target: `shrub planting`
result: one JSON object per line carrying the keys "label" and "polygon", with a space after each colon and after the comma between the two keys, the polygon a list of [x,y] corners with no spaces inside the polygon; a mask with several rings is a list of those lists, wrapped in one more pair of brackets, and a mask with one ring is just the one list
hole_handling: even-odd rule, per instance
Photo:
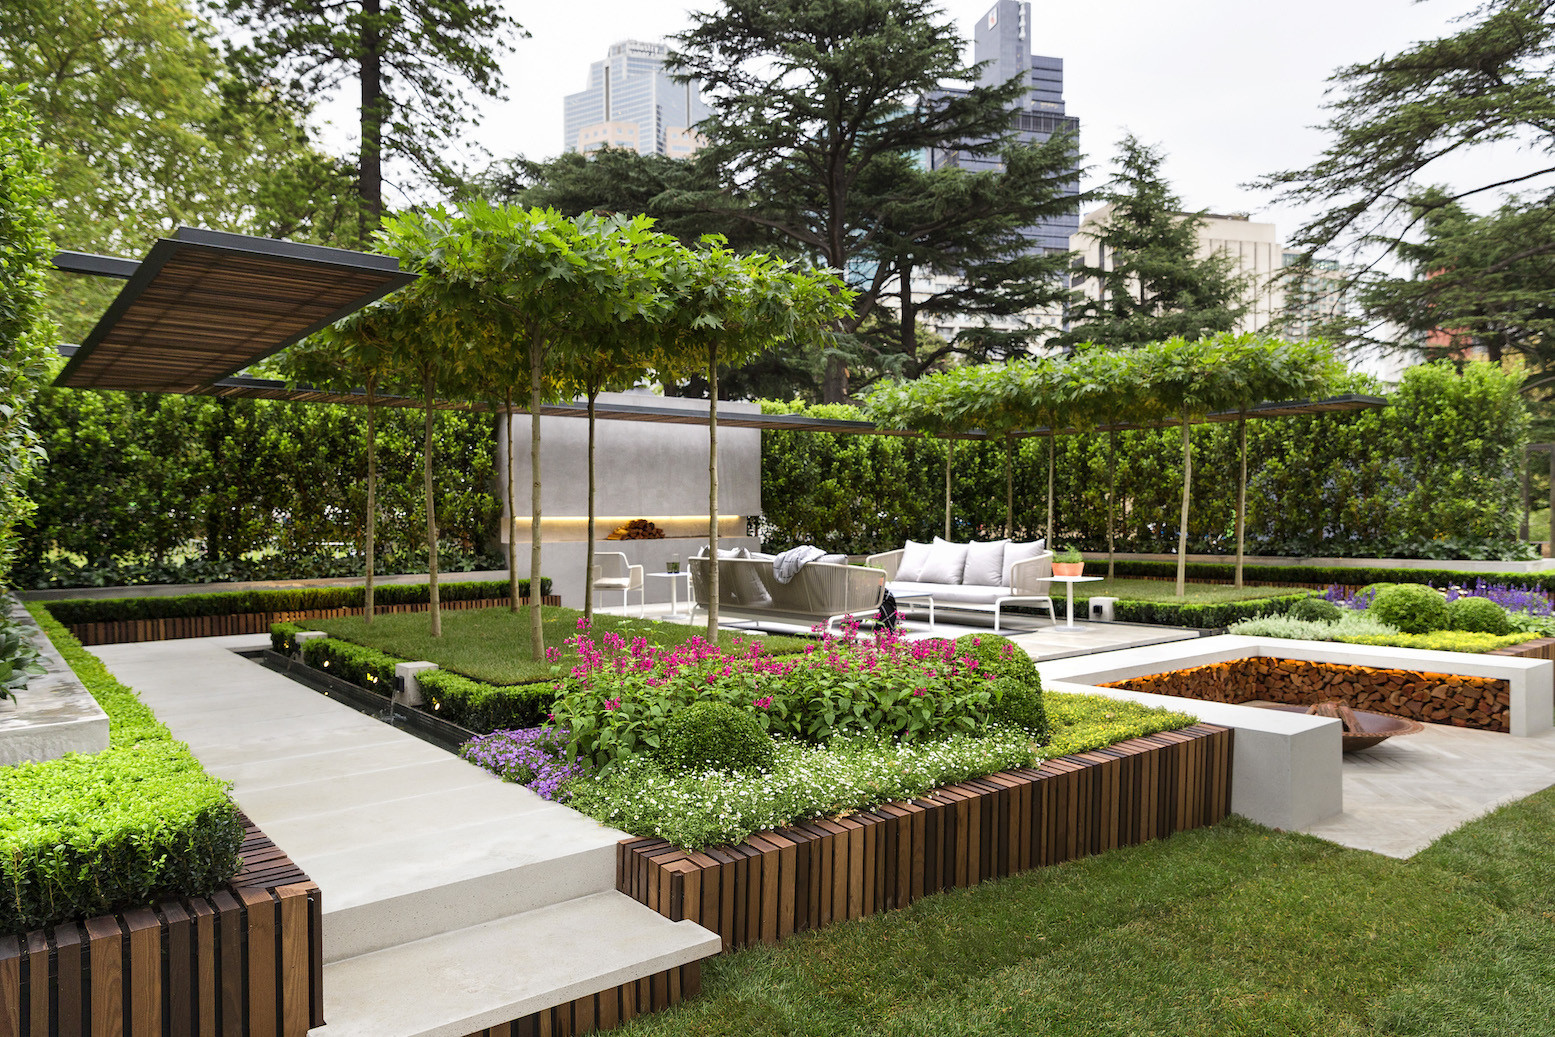
{"label": "shrub planting", "polygon": [[554,684],[493,685],[471,679],[455,672],[440,669],[425,671],[417,675],[418,684],[430,710],[442,719],[479,733],[536,727],[546,722],[554,705],[556,694]]}
{"label": "shrub planting", "polygon": [[225,785],[208,776],[184,744],[175,741],[144,704],[40,607],[29,609],[72,669],[110,717],[110,746],[104,752],[0,769],[0,933],[14,933],[175,897],[208,894],[236,873],[243,828]]}
{"label": "shrub planting", "polygon": [[1444,595],[1432,588],[1416,585],[1399,585],[1379,590],[1367,609],[1377,619],[1406,633],[1419,634],[1448,628],[1448,612]]}
{"label": "shrub planting", "polygon": [[1308,597],[1294,603],[1286,614],[1291,619],[1301,621],[1336,622],[1345,614],[1339,605],[1319,597]]}
{"label": "shrub planting", "polygon": [[525,785],[544,799],[555,799],[561,786],[569,780],[583,774],[582,765],[568,759],[566,750],[570,735],[565,729],[536,727],[499,731],[479,736],[464,744],[460,750],[460,756],[508,781]]}
{"label": "shrub planting", "polygon": [[702,700],[723,701],[738,709],[758,711],[760,724],[771,733],[818,744],[834,737],[863,735],[911,741],[983,730],[996,696],[994,677],[971,660],[956,657],[954,641],[908,642],[883,631],[868,640],[857,636],[856,623],[842,637],[829,636],[800,656],[769,657],[755,639],[739,654],[721,654],[717,647],[697,638],[671,649],[659,649],[638,638],[629,643],[610,632],[598,643],[585,633],[572,639],[581,661],[563,683],[553,712],[557,723],[570,729],[576,754],[604,770],[634,753],[658,748],[663,722],[676,710]]}
{"label": "shrub planting", "polygon": [[381,695],[390,696],[394,688],[396,664],[401,660],[369,648],[330,638],[318,638],[303,643],[303,658],[307,664],[330,675]]}
{"label": "shrub planting", "polygon": [[[164,597],[138,597],[103,599],[69,599],[45,603],[52,617],[67,625],[102,622],[321,610],[362,607],[365,595],[362,587],[313,587],[238,591]],[[443,602],[505,598],[510,588],[506,580],[440,583],[440,597]],[[427,584],[380,584],[375,587],[375,603],[380,606],[427,603],[429,594]],[[542,596],[551,593],[551,579],[542,576]],[[529,580],[520,581],[520,595],[529,594]]]}
{"label": "shrub planting", "polygon": [[719,701],[696,702],[672,713],[664,724],[658,756],[666,768],[682,770],[705,770],[750,771],[769,766],[773,758],[773,740],[751,714]]}
{"label": "shrub planting", "polygon": [[1505,635],[1511,633],[1511,627],[1506,610],[1486,598],[1474,597],[1460,597],[1447,603],[1448,625],[1450,630],[1484,633],[1494,635]]}

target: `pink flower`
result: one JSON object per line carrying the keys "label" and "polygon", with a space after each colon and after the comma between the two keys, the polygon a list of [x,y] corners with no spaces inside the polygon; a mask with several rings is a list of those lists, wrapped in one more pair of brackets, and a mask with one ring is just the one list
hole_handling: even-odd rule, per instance
{"label": "pink flower", "polygon": [[621,698],[612,698],[614,699],[609,699],[604,702],[604,708],[608,711],[612,711],[618,708],[621,704]]}
{"label": "pink flower", "polygon": [[581,615],[577,620],[576,629],[581,630],[589,629],[590,623],[588,618]]}
{"label": "pink flower", "polygon": [[926,689],[922,688],[918,688],[912,693],[914,697],[924,697]]}
{"label": "pink flower", "polygon": [[774,701],[772,696],[766,696],[753,700],[753,705],[758,708],[763,709],[769,709]]}

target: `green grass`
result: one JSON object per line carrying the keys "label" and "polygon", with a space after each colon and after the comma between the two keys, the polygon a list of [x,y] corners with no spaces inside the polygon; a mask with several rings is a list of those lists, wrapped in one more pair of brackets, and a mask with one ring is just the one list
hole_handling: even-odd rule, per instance
{"label": "green grass", "polygon": [[1548,508],[1531,511],[1529,515],[1529,529],[1528,540],[1535,542],[1548,541],[1550,537],[1550,512]]}
{"label": "green grass", "polygon": [[1549,844],[1555,829],[1555,790],[1548,790],[1465,826],[1407,862],[1346,849],[1307,836],[1276,832],[1233,818],[1219,826],[925,899],[912,907],[706,962],[702,996],[674,1010],[637,1020],[625,1034],[728,1035],[1143,1035],[1527,1035],[1555,1033],[1555,884],[1549,881]]}
{"label": "green grass", "polygon": [[[1223,603],[1299,593],[1289,586],[1249,584],[1241,588],[1226,585],[1195,583],[1186,583],[1184,599],[1175,597],[1175,581],[1119,578],[1098,583],[1084,583],[1075,585],[1076,599],[1107,596],[1128,600],[1172,602],[1179,601],[1201,604]],[[1086,575],[1103,575],[1106,570],[1103,563],[1087,563]],[[1062,602],[1063,588],[1055,585],[1052,593],[1056,602]]]}
{"label": "green grass", "polygon": [[[491,684],[516,684],[542,681],[552,678],[551,663],[530,660],[529,611],[527,605],[515,613],[503,608],[445,611],[442,615],[443,637],[433,639],[425,613],[400,613],[378,616],[370,626],[360,617],[298,622],[298,627],[325,631],[334,637],[370,647],[402,659],[430,661],[444,668]],[[592,629],[596,638],[612,631],[628,641],[640,635],[659,646],[677,645],[706,632],[703,628],[596,613]],[[546,646],[563,649],[562,665],[569,670],[577,657],[564,643],[576,633],[580,611],[556,607],[543,608]],[[804,638],[771,636],[760,638],[765,651],[774,654],[791,654],[814,642]],[[726,649],[755,636],[746,632],[725,630],[720,633],[719,644]]]}

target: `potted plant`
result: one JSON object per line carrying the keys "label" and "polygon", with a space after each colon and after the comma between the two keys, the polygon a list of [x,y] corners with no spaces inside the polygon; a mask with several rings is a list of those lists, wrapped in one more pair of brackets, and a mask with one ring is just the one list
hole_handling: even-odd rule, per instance
{"label": "potted plant", "polygon": [[1067,547],[1055,551],[1052,567],[1054,576],[1079,576],[1083,574],[1083,557],[1079,550],[1072,547]]}

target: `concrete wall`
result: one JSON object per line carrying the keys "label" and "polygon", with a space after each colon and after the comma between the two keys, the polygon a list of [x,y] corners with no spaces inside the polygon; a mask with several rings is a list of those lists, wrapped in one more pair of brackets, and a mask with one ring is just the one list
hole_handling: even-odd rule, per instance
{"label": "concrete wall", "polygon": [[[606,520],[598,522],[596,551],[620,551],[650,572],[662,571],[666,562],[685,559],[707,542],[707,426],[601,419],[596,426],[596,515]],[[587,514],[587,420],[570,417],[541,418],[542,573],[553,580],[553,589],[568,607],[582,607],[585,591],[585,521]],[[757,546],[756,540],[744,536],[746,518],[760,513],[760,430],[720,427],[718,472],[722,546]],[[509,465],[505,422],[498,421],[498,492],[505,505],[501,527],[503,541],[516,528],[506,511],[505,472],[514,479],[520,576],[529,575],[529,517],[531,509],[530,419],[527,414],[513,418],[515,449]],[[663,407],[706,413],[708,402],[633,392],[601,395],[600,403]],[[617,519],[645,518],[668,528],[666,540],[604,541]],[[670,580],[646,579],[648,602],[669,602]],[[719,414],[760,413],[758,404],[720,401]],[[618,595],[605,602],[620,605]]]}

